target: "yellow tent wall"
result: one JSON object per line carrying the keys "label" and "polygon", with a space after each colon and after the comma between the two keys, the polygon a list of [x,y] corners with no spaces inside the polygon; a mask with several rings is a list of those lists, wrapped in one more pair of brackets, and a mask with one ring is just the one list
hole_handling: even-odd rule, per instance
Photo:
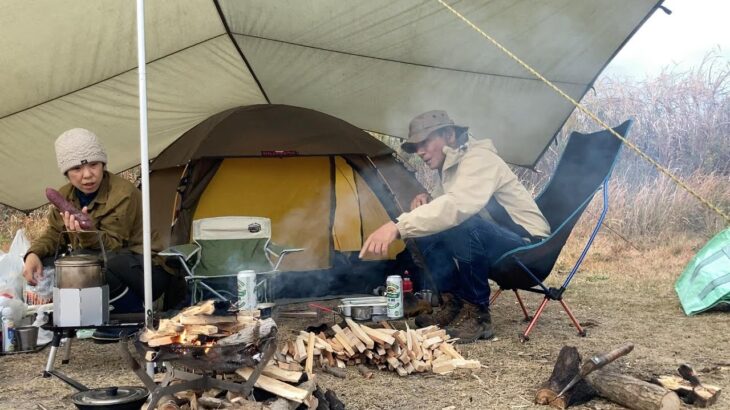
{"label": "yellow tent wall", "polygon": [[[283,270],[308,270],[329,268],[331,259],[330,250],[330,240],[334,250],[345,252],[358,252],[362,245],[363,237],[390,219],[381,203],[367,185],[341,157],[334,157],[334,187],[332,183],[332,169],[330,157],[291,157],[287,158],[226,158],[201,196],[193,218],[197,219],[209,217],[244,215],[269,217],[272,221],[272,240],[278,244],[298,248],[306,248],[304,252],[290,255],[284,263]],[[393,257],[405,247],[400,242],[390,248],[389,257]],[[329,229],[333,205],[335,209],[332,230]]]}

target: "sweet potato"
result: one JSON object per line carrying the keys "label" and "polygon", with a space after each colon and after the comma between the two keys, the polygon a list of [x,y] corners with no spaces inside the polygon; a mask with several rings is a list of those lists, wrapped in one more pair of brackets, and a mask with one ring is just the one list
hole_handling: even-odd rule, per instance
{"label": "sweet potato", "polygon": [[81,228],[85,230],[90,230],[94,228],[93,222],[91,218],[74,207],[74,205],[68,201],[56,190],[52,188],[46,188],[45,194],[48,200],[61,212],[68,212],[78,221]]}

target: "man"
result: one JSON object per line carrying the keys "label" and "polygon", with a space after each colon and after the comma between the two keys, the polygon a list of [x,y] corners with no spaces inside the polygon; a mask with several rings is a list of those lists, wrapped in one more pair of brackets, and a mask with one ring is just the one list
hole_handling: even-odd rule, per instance
{"label": "man", "polygon": [[445,111],[429,111],[414,118],[410,123],[408,140],[401,145],[404,151],[417,154],[430,169],[438,170],[442,184],[433,191],[432,198],[425,194],[417,195],[411,203],[411,211],[401,214],[395,222],[386,223],[371,234],[365,242],[360,254],[361,258],[369,254],[384,255],[393,240],[415,238],[424,255],[445,302],[443,308],[435,315],[422,315],[416,318],[416,324],[420,327],[436,324],[446,328],[449,334],[465,343],[494,336],[488,306],[490,291],[488,281],[490,265],[500,256],[509,250],[537,241],[549,235],[551,229],[531,196],[507,165],[498,155],[490,140],[477,140],[470,136],[467,127],[456,125]]}
{"label": "man", "polygon": [[[95,134],[86,129],[76,128],[62,133],[54,143],[59,170],[70,182],[59,189],[61,195],[93,220],[94,230],[101,231],[101,238],[108,258],[106,276],[110,294],[110,301],[115,313],[141,312],[144,308],[144,288],[142,246],[142,215],[141,192],[130,182],[106,171],[107,155]],[[84,232],[73,215],[51,208],[48,217],[48,226],[42,235],[34,241],[24,259],[23,277],[33,286],[42,275],[44,265],[52,267],[54,256],[59,245],[62,253],[69,245],[75,252],[100,253],[99,237],[96,232]],[[157,298],[177,279],[159,266],[153,266],[152,278],[153,288],[153,298]],[[65,230],[67,234],[60,235]]]}

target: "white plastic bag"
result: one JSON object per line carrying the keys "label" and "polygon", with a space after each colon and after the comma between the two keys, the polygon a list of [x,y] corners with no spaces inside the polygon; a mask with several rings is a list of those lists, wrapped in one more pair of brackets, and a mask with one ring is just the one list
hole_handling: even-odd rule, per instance
{"label": "white plastic bag", "polygon": [[12,242],[8,253],[0,256],[0,294],[5,294],[15,299],[22,300],[23,289],[25,281],[22,275],[23,265],[23,258],[31,245],[23,229],[19,229],[16,234]]}

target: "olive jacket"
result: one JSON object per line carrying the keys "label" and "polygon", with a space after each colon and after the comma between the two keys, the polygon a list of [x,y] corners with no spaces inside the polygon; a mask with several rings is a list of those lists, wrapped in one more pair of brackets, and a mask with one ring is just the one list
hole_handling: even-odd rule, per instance
{"label": "olive jacket", "polygon": [[[141,192],[130,182],[116,175],[104,171],[102,182],[95,197],[87,207],[89,214],[93,221],[95,229],[102,232],[102,238],[105,251],[109,252],[127,249],[134,253],[141,254],[143,250],[142,215],[142,205]],[[60,244],[62,249],[69,245],[69,239],[74,250],[81,249],[100,250],[98,235],[94,232],[83,232],[60,235],[65,229],[63,219],[58,209],[51,207],[48,214],[48,225],[45,231],[37,240],[33,241],[28,253],[34,253],[41,258],[54,255],[61,237]],[[59,193],[70,202],[74,204],[77,209],[81,209],[79,200],[76,196],[74,187],[69,183],[59,189]]]}
{"label": "olive jacket", "polygon": [[551,233],[549,225],[529,193],[509,167],[498,155],[496,149],[490,140],[477,140],[468,135],[467,142],[456,148],[445,146],[443,150],[446,156],[441,169],[441,184],[431,193],[433,200],[399,216],[396,225],[402,238],[422,237],[438,233],[458,225],[477,214],[484,219],[494,222],[516,233],[527,240],[547,236]]}

